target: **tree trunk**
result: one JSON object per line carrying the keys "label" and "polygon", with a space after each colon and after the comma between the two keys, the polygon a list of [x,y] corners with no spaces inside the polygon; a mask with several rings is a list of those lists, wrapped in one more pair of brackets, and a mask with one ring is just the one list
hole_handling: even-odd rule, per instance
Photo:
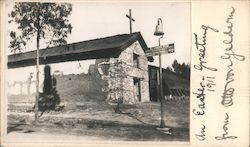
{"label": "tree trunk", "polygon": [[38,109],[39,105],[39,45],[40,41],[39,43],[40,39],[40,22],[39,17],[39,13],[38,11],[37,20],[37,26],[38,26],[37,31],[37,35],[36,44],[37,42],[36,46],[37,44],[36,52],[37,50],[36,54],[37,52],[36,61],[36,93],[35,108],[35,122],[39,121],[38,120],[39,114],[38,115],[39,107]]}

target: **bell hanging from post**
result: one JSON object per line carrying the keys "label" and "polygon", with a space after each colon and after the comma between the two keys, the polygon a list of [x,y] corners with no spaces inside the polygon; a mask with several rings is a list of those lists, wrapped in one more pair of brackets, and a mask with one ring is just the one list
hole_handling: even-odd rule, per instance
{"label": "bell hanging from post", "polygon": [[155,30],[154,34],[155,36],[159,36],[164,35],[163,28],[163,24],[161,18],[158,18],[158,22],[156,27]]}

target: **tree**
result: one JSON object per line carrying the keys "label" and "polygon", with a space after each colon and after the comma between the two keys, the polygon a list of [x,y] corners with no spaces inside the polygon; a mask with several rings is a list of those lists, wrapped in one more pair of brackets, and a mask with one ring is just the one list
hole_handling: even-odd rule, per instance
{"label": "tree", "polygon": [[[172,65],[172,67],[173,71],[178,74],[182,77],[189,80],[190,79],[189,75],[190,77],[190,66],[189,64],[185,64],[184,61],[182,64],[178,63],[179,62],[175,59]],[[170,69],[171,69],[171,68],[167,68]]]}
{"label": "tree", "polygon": [[44,40],[47,46],[54,45],[58,45],[67,44],[66,39],[68,36],[68,34],[71,34],[72,27],[67,18],[71,13],[72,9],[72,5],[67,3],[51,3],[29,2],[20,2],[15,4],[12,11],[8,15],[10,19],[9,23],[16,23],[18,27],[17,29],[21,32],[18,36],[16,31],[11,31],[10,34],[11,39],[10,44],[11,52],[16,53],[16,51],[21,52],[23,47],[27,45],[27,43],[31,41],[31,38],[35,38],[37,54],[36,63],[36,92],[35,115],[35,121],[39,120],[38,119],[38,110],[39,88],[39,57],[40,41]]}
{"label": "tree", "polygon": [[53,74],[53,76],[51,76],[51,70],[49,65],[46,65],[44,68],[44,82],[43,93],[40,94],[39,99],[39,103],[38,107],[41,112],[40,116],[42,116],[45,111],[56,110],[56,106],[60,103],[60,98],[57,92],[56,87],[56,79]]}
{"label": "tree", "polygon": [[168,66],[166,69],[167,70],[172,71],[172,68]]}

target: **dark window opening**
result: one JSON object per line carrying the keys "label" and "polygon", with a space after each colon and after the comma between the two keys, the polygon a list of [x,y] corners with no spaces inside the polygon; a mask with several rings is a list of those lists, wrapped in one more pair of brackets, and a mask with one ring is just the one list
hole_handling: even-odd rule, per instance
{"label": "dark window opening", "polygon": [[133,66],[139,68],[139,55],[138,55],[134,53],[133,54]]}

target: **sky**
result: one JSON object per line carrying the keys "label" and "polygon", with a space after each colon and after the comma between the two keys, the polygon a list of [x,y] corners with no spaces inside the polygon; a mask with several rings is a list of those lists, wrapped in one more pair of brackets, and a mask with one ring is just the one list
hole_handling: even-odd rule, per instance
{"label": "sky", "polygon": [[72,34],[68,39],[69,42],[73,42],[98,38],[120,34],[129,33],[129,20],[125,15],[129,13],[129,9],[132,8],[132,17],[136,20],[133,23],[133,32],[141,32],[142,35],[148,47],[158,46],[158,37],[153,35],[157,23],[157,19],[161,18],[163,22],[163,29],[165,33],[164,37],[161,41],[161,44],[175,43],[175,54],[163,55],[163,68],[171,65],[173,60],[176,59],[181,62],[190,62],[191,35],[190,12],[190,7],[189,3],[126,3],[120,4],[111,3],[107,4],[79,4],[73,5],[73,9],[72,14],[69,19],[73,26],[73,30]]}
{"label": "sky", "polygon": [[[191,14],[190,3],[167,2],[155,3],[157,2],[129,3],[116,3],[112,2],[100,3],[87,2],[83,3],[72,3],[72,12],[69,18],[69,20],[73,28],[72,32],[67,39],[67,42],[70,43],[105,37],[121,34],[129,34],[129,20],[125,15],[129,13],[129,9],[132,9],[132,17],[136,20],[133,23],[133,32],[141,32],[142,35],[148,47],[158,46],[158,36],[153,35],[157,23],[157,19],[161,18],[163,22],[163,30],[165,34],[161,41],[162,45],[173,43],[175,44],[175,53],[163,55],[162,58],[162,66],[165,68],[172,65],[174,59],[176,59],[180,62],[190,63],[191,45]],[[60,70],[67,74],[73,73],[78,74],[83,72],[87,73],[89,64],[93,64],[96,60],[85,60],[78,62],[78,61],[67,63],[51,64],[52,72],[56,70]],[[11,30],[16,30],[16,26],[13,24],[8,24],[6,21],[6,37]],[[23,72],[35,71],[35,67],[35,66],[22,68]],[[30,43],[28,47],[23,51],[35,50],[35,43]],[[9,37],[7,37],[6,42],[7,54],[9,54]],[[158,57],[154,57],[154,63],[149,63],[152,65],[158,66]],[[7,14],[12,8],[13,4],[7,4]],[[7,71],[11,74],[16,74],[16,69],[11,69]],[[26,73],[24,78],[27,79],[28,75]],[[42,71],[43,66],[39,67]],[[16,80],[21,79],[17,77]]]}

